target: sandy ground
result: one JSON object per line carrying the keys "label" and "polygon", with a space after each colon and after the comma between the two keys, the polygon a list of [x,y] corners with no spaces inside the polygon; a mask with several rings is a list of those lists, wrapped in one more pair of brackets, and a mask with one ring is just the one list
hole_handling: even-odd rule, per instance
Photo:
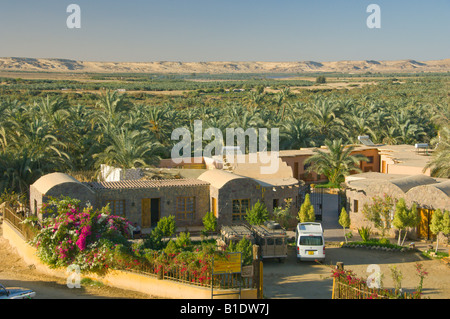
{"label": "sandy ground", "polygon": [[[411,292],[418,286],[419,278],[416,273],[415,264],[419,261],[429,274],[424,281],[424,297],[432,299],[450,299],[450,267],[439,261],[426,259],[418,252],[397,253],[362,249],[339,248],[337,244],[343,229],[333,228],[331,222],[325,232],[327,244],[325,262],[318,264],[314,262],[303,262],[297,263],[294,247],[290,247],[288,257],[284,263],[273,260],[264,261],[263,273],[264,277],[264,297],[272,299],[330,299],[332,286],[331,271],[330,267],[339,262],[343,262],[346,269],[352,269],[359,277],[366,278],[372,273],[367,271],[369,265],[378,265],[384,277],[382,287],[393,288],[390,267],[396,265],[403,275],[402,286],[405,291]],[[106,286],[96,287],[82,285],[82,288],[68,288],[64,279],[45,275],[28,266],[17,253],[16,249],[11,247],[8,241],[2,237],[2,229],[0,226],[0,283],[6,286],[19,286],[34,289],[37,293],[36,299],[110,299],[114,298],[127,299],[155,299],[154,297],[144,294]]]}
{"label": "sandy ground", "polygon": [[[415,242],[418,252],[389,252],[373,250],[368,250],[361,248],[339,248],[339,243],[344,241],[342,226],[338,225],[337,200],[337,195],[324,194],[323,211],[323,219],[322,223],[326,244],[326,260],[321,264],[313,262],[306,262],[296,263],[295,247],[290,247],[287,260],[281,264],[274,260],[264,261],[263,273],[264,277],[264,297],[269,298],[330,299],[332,290],[331,267],[335,266],[337,262],[343,262],[346,269],[351,269],[359,278],[366,278],[373,273],[368,271],[369,265],[376,265],[383,276],[382,286],[386,288],[394,288],[394,283],[391,277],[391,267],[396,266],[403,274],[402,285],[404,291],[413,292],[419,283],[419,278],[416,273],[415,263],[419,262],[429,274],[424,280],[423,287],[423,297],[433,299],[450,299],[450,267],[437,260],[431,260],[423,257],[420,251],[427,249],[428,243],[417,241]],[[361,240],[357,232],[353,231],[353,241]],[[445,252],[450,249],[441,245],[439,251]],[[289,236],[294,237],[294,232],[287,232]],[[395,243],[395,238],[390,240]]]}
{"label": "sandy ground", "polygon": [[296,262],[294,247],[290,249],[287,260],[281,264],[274,260],[264,262],[264,297],[271,298],[330,299],[332,290],[331,267],[342,261],[346,269],[351,269],[359,278],[366,278],[373,273],[368,271],[369,265],[377,265],[383,276],[382,286],[386,288],[392,288],[394,283],[391,277],[390,267],[395,266],[400,270],[403,276],[402,285],[404,291],[413,292],[419,283],[419,278],[416,273],[415,263],[420,262],[429,274],[424,280],[423,287],[423,297],[433,299],[450,299],[450,267],[437,260],[430,260],[423,257],[420,252],[407,252],[403,253],[332,247],[327,247],[326,252],[326,260],[321,264],[313,262]]}
{"label": "sandy ground", "polygon": [[104,73],[194,73],[277,73],[335,72],[352,73],[381,72],[407,72],[434,71],[445,72],[449,69],[450,59],[446,59],[420,62],[412,60],[382,61],[348,61],[331,61],[317,62],[311,61],[281,62],[259,61],[233,61],[187,62],[164,61],[142,62],[111,62],[89,61],[78,61],[63,59],[37,59],[2,57],[0,61],[0,71],[21,71],[28,72],[33,71],[50,72],[93,73],[97,72]]}
{"label": "sandy ground", "polygon": [[45,275],[28,266],[18,254],[16,249],[10,246],[9,241],[2,236],[3,229],[0,226],[0,283],[7,287],[23,287],[33,289],[36,293],[36,299],[110,299],[114,298],[127,299],[155,299],[151,296],[136,292],[124,290],[106,286],[97,287],[93,286],[81,285],[81,288],[68,288],[65,280],[57,277]]}

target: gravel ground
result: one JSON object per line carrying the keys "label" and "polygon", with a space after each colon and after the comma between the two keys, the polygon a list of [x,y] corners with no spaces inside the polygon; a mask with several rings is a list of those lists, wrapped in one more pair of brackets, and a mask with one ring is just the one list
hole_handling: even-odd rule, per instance
{"label": "gravel ground", "polygon": [[429,274],[424,280],[423,287],[423,297],[433,299],[450,299],[450,267],[439,261],[428,259],[422,256],[420,252],[389,252],[353,248],[341,248],[335,247],[326,247],[326,260],[321,264],[313,262],[301,262],[297,263],[294,248],[290,248],[287,260],[283,263],[273,260],[265,261],[263,269],[264,279],[264,296],[268,298],[331,299],[332,286],[331,271],[330,266],[334,266],[338,262],[343,262],[346,269],[351,269],[358,277],[366,278],[373,272],[368,272],[369,265],[378,265],[383,277],[383,287],[390,288],[394,287],[390,267],[396,265],[403,275],[402,286],[405,292],[413,292],[419,283],[419,278],[416,273],[415,263],[420,262]]}
{"label": "gravel ground", "polygon": [[8,241],[2,236],[3,230],[0,224],[0,283],[7,287],[23,287],[32,289],[37,292],[36,299],[106,299],[116,298],[125,299],[154,299],[154,297],[141,293],[116,288],[103,285],[98,287],[81,284],[81,288],[68,288],[65,280],[57,277],[54,277],[43,274],[28,266],[18,254],[16,249],[11,246]]}
{"label": "gravel ground", "polygon": [[[322,264],[311,262],[296,262],[294,247],[290,247],[288,257],[283,264],[275,260],[266,260],[263,267],[264,281],[264,297],[269,298],[331,299],[332,281],[330,275],[330,267],[339,262],[343,262],[346,269],[351,269],[360,277],[367,278],[370,274],[367,270],[369,265],[378,265],[384,277],[382,286],[389,288],[393,286],[390,267],[396,265],[403,275],[402,285],[405,291],[413,291],[418,284],[419,280],[414,266],[416,262],[422,263],[429,274],[424,281],[424,297],[432,299],[450,299],[450,267],[439,261],[426,259],[418,252],[408,252],[404,253],[379,251],[354,248],[339,248],[337,243],[342,240],[342,229],[334,228],[332,223],[325,227],[325,237],[327,242],[326,259]],[[2,237],[2,229],[0,226],[0,283],[6,286],[20,286],[33,289],[37,292],[36,299],[109,299],[113,298],[130,299],[157,299],[145,294],[104,286],[97,287],[84,285],[80,288],[71,289],[67,287],[65,280],[40,273],[27,265],[17,253],[16,249],[11,247],[8,241]],[[416,243],[420,247],[425,248],[427,243]],[[445,251],[449,248],[441,248]]]}

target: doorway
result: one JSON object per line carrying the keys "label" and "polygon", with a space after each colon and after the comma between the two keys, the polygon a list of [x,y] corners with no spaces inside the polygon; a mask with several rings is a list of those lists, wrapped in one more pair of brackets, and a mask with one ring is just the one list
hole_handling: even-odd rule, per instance
{"label": "doorway", "polygon": [[423,238],[429,240],[436,236],[435,235],[431,233],[430,228],[431,219],[433,214],[433,210],[429,209],[419,208],[419,223],[417,227],[417,235],[419,238]]}
{"label": "doorway", "polygon": [[146,199],[142,199],[142,218],[141,216],[142,224],[142,228],[146,228],[156,226],[160,218],[160,198],[144,198]]}

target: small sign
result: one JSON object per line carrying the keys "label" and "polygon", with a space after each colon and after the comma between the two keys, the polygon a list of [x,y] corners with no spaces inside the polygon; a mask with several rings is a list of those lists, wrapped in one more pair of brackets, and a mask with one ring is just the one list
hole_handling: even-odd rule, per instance
{"label": "small sign", "polygon": [[241,254],[240,252],[238,253],[230,253],[227,257],[227,259],[213,260],[213,274],[237,273],[241,273],[241,265],[242,263],[241,258]]}
{"label": "small sign", "polygon": [[246,266],[242,267],[242,271],[241,276],[244,277],[253,277],[253,265],[249,265],[251,266]]}

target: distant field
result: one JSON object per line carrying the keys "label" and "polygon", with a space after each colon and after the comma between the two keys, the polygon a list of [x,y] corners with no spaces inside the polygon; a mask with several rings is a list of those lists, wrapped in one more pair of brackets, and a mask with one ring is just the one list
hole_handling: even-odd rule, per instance
{"label": "distant field", "polygon": [[365,76],[350,74],[327,74],[327,83],[321,84],[316,84],[316,76],[307,75],[253,74],[224,74],[220,75],[194,74],[177,75],[145,74],[114,74],[80,73],[36,72],[14,71],[0,71],[0,84],[16,90],[22,90],[27,89],[38,90],[42,93],[58,93],[65,94],[72,93],[81,94],[86,93],[97,94],[106,89],[117,90],[131,94],[182,95],[193,91],[218,89],[227,92],[234,89],[254,90],[255,86],[264,86],[264,93],[278,93],[285,87],[289,87],[292,93],[298,93],[302,90],[318,90],[351,89],[369,85],[375,85],[380,82],[394,78],[400,80],[409,79],[413,75],[371,75]]}

